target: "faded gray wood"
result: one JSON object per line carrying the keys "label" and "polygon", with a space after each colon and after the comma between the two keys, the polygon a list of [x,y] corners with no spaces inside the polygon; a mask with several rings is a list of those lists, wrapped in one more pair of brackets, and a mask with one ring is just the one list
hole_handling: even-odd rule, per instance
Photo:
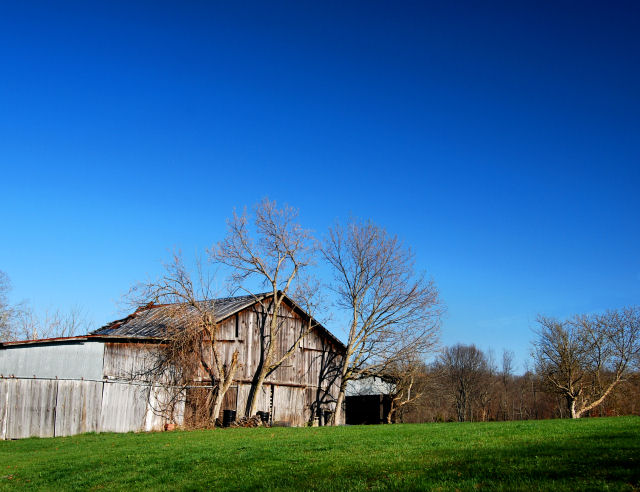
{"label": "faded gray wood", "polygon": [[304,406],[305,400],[305,389],[296,387],[276,386],[274,391],[273,412],[273,422],[285,422],[294,426],[301,426],[305,425],[305,410]]}
{"label": "faded gray wood", "polygon": [[149,390],[148,402],[145,415],[144,426],[144,431],[156,431],[163,430],[165,423],[172,422],[180,425],[184,422],[185,406],[185,400],[186,394],[178,394],[175,390],[166,388],[159,386],[151,386]]}
{"label": "faded gray wood", "polygon": [[91,381],[67,381],[57,381],[57,401],[55,415],[55,436],[68,436],[88,432],[98,432],[100,427],[103,383]]}
{"label": "faded gray wood", "polygon": [[[256,410],[270,412],[271,410],[270,400],[271,392],[271,385],[265,383],[257,397]],[[238,384],[237,399],[236,409],[239,413],[238,417],[244,415],[245,410],[251,386],[250,384]]]}
{"label": "faded gray wood", "polygon": [[6,413],[6,426],[5,439],[12,439],[35,436],[40,437],[53,437],[55,422],[55,406],[57,390],[56,380],[41,380],[7,379],[7,393],[4,400],[8,402]]}
{"label": "faded gray wood", "polygon": [[145,372],[153,366],[155,358],[154,351],[158,349],[158,344],[140,343],[116,342],[105,343],[103,370],[100,378],[127,380],[138,379],[136,380],[144,379]]}
{"label": "faded gray wood", "polygon": [[[36,436],[42,437],[67,436],[87,432],[118,432],[162,430],[166,421],[165,417],[153,411],[153,402],[165,398],[166,389],[157,387],[152,389],[147,385],[111,382],[23,379],[0,379],[0,439],[15,439]],[[184,400],[177,402],[173,421],[180,425],[184,421]]]}
{"label": "faded gray wood", "polygon": [[144,385],[115,382],[105,382],[103,390],[100,432],[135,432],[144,430],[148,405],[147,401],[149,394],[149,387]]}
{"label": "faded gray wood", "polygon": [[8,388],[9,384],[8,380],[4,379],[0,379],[0,440],[3,440],[7,439],[8,412],[9,400],[9,390]]}

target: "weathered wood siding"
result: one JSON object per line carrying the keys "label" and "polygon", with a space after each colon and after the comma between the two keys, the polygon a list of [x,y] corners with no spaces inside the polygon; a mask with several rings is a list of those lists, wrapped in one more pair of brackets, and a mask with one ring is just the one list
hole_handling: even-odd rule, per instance
{"label": "weathered wood siding", "polygon": [[[238,393],[237,402],[235,410],[237,410],[239,416],[243,416],[246,407],[251,387],[251,384],[238,384]],[[257,411],[270,411],[271,391],[271,385],[264,385],[261,390],[257,398]]]}
{"label": "weathered wood siding", "polygon": [[100,427],[101,431],[115,432],[139,431],[144,430],[144,426],[147,408],[147,401],[149,394],[149,387],[137,384],[115,383],[105,383],[103,387],[103,391],[101,421]]}
{"label": "weathered wood siding", "polygon": [[303,426],[308,420],[307,412],[305,412],[305,389],[298,387],[275,386],[274,391],[273,406],[272,410],[273,414],[273,422],[282,422],[294,426]]}
{"label": "weathered wood siding", "polygon": [[99,432],[102,404],[103,382],[85,381],[59,380],[57,384],[57,398],[55,410],[55,418],[54,436],[66,436],[89,432]]}
{"label": "weathered wood siding", "polygon": [[[181,393],[177,393],[168,388],[153,385],[149,387],[149,393],[147,410],[145,418],[145,431],[159,430],[163,428],[165,423],[175,423],[180,425],[184,422],[185,402],[185,394]],[[166,411],[170,405],[172,409],[170,414]]]}
{"label": "weathered wood siding", "polygon": [[[104,382],[73,380],[2,378],[0,382],[0,439],[14,439],[34,436],[43,437],[65,436],[88,432],[121,432],[162,430],[166,420],[154,411],[154,398],[163,398],[161,393],[166,390],[141,384],[109,381]],[[184,410],[184,404],[178,406],[176,413],[176,421],[181,424]]]}
{"label": "weathered wood siding", "polygon": [[5,417],[0,423],[3,439],[25,438],[33,436],[44,437],[54,437],[55,410],[57,391],[57,381],[50,380],[1,379],[0,384],[0,395],[4,395],[3,410],[0,410],[0,417]]}
{"label": "weathered wood siding", "polygon": [[[272,420],[298,426],[311,422],[316,414],[325,410],[334,411],[340,383],[337,380],[340,351],[331,340],[317,331],[313,331],[302,339],[290,357],[266,379],[257,403],[257,410],[270,412]],[[252,379],[259,365],[262,352],[260,332],[267,329],[272,315],[262,313],[257,305],[242,311],[223,322],[219,328],[218,339],[226,361],[230,361],[234,350],[238,350],[240,365],[235,376],[238,385],[237,398],[234,405],[230,405],[226,400],[222,409],[234,409],[242,416],[245,410]],[[285,304],[279,310],[280,329],[275,342],[277,359],[293,346],[299,335],[306,327],[302,318]]]}
{"label": "weathered wood siding", "polygon": [[145,371],[149,370],[154,364],[154,353],[158,346],[157,344],[133,342],[106,342],[104,345],[104,361],[100,378],[130,381],[133,380],[145,380]]}
{"label": "weathered wood siding", "polygon": [[9,385],[2,379],[0,379],[0,440],[7,439],[8,415],[9,403]]}

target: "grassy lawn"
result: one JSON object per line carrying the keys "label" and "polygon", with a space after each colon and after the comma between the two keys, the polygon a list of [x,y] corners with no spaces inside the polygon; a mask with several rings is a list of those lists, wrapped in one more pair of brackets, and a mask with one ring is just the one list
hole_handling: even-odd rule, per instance
{"label": "grassy lawn", "polygon": [[65,438],[0,441],[0,489],[21,488],[61,489],[105,489],[254,490],[258,489],[319,490],[456,490],[496,489],[504,490],[640,490],[640,417],[615,418],[489,423],[399,425],[320,428],[224,429],[219,430],[138,434],[89,434]]}

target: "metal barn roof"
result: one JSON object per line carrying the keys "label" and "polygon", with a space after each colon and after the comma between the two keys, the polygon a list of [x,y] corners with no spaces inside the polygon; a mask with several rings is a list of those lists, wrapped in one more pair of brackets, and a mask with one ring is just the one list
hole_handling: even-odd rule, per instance
{"label": "metal barn roof", "polygon": [[[186,307],[178,311],[174,308],[180,305],[168,305],[150,305],[142,307],[126,318],[112,322],[92,332],[91,335],[130,337],[165,337],[168,327],[180,325],[180,320],[195,313],[195,307]],[[199,302],[204,305],[209,304],[208,308],[215,314],[216,322],[221,321],[266,297],[267,294],[259,294],[255,296],[243,296],[223,298]]]}
{"label": "metal barn roof", "polygon": [[[195,312],[195,308],[189,306],[184,309],[176,310],[176,305],[150,305],[142,307],[134,313],[123,319],[112,322],[92,332],[92,336],[106,337],[139,338],[161,338],[166,336],[168,328],[180,326],[180,320]],[[199,302],[210,303],[217,322],[220,322],[240,311],[272,295],[271,293],[260,293],[262,294],[222,298]],[[341,348],[345,349],[344,344],[323,326],[317,322],[316,329],[329,338]],[[297,311],[304,316],[310,316],[289,298],[285,297],[286,301]]]}

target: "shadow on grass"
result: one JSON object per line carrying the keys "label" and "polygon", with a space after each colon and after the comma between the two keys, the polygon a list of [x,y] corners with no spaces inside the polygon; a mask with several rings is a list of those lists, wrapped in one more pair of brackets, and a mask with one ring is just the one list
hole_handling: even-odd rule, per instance
{"label": "shadow on grass", "polygon": [[238,460],[237,469],[242,471],[235,481],[218,476],[200,477],[183,484],[187,489],[214,488],[225,490],[468,490],[486,489],[491,490],[637,490],[640,484],[637,436],[626,432],[624,436],[607,434],[562,438],[552,442],[533,443],[521,442],[507,445],[503,442],[493,447],[491,441],[475,448],[472,443],[465,449],[449,446],[434,449],[414,448],[400,454],[368,452],[362,448],[354,450],[353,454],[309,450],[304,455],[292,454],[284,457],[274,450],[263,449],[262,462]]}
{"label": "shadow on grass", "polygon": [[453,489],[550,490],[638,490],[640,486],[640,461],[638,451],[637,436],[627,432],[624,436],[600,435],[563,439],[554,443],[532,444],[522,443],[492,448],[490,444],[476,449],[443,448],[438,450],[438,456],[428,455],[423,460],[411,458],[396,460],[386,474],[380,474],[374,466],[359,472],[368,475],[367,488],[382,489]]}

